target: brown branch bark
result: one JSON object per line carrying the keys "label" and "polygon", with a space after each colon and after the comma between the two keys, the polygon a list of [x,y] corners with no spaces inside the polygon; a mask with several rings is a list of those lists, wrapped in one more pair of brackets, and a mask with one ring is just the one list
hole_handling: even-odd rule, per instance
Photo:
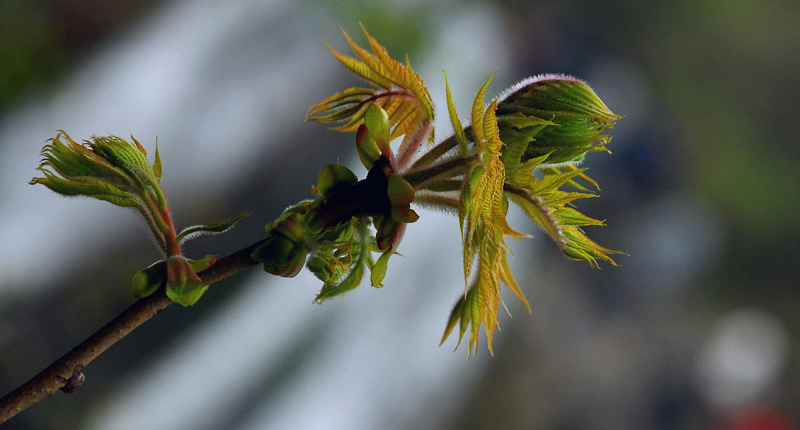
{"label": "brown branch bark", "polygon": [[[93,360],[118,341],[126,336],[139,326],[173,303],[166,296],[163,288],[155,293],[134,303],[119,315],[66,354],[54,362],[31,379],[11,392],[0,400],[0,423],[4,422],[31,405],[52,395],[65,386],[74,373],[79,372]],[[205,285],[209,285],[259,263],[250,257],[251,252],[264,241],[262,240],[218,260],[216,264],[199,274]]]}

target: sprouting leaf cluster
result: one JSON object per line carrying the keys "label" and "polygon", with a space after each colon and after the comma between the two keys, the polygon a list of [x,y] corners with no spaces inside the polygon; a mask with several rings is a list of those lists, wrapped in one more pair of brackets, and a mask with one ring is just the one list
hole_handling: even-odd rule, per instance
{"label": "sprouting leaf cluster", "polygon": [[193,305],[208,288],[196,274],[215,264],[217,256],[207,256],[197,260],[189,260],[182,255],[180,244],[198,235],[222,233],[248,214],[203,226],[191,226],[177,234],[169,207],[160,183],[162,172],[162,165],[157,146],[153,163],[148,162],[146,149],[132,136],[130,142],[118,136],[95,136],[81,143],[74,141],[62,130],[42,150],[42,161],[38,169],[44,176],[31,179],[30,184],[42,184],[57,193],[68,196],[86,196],[111,203],[118,206],[135,208],[144,218],[157,244],[166,258],[137,273],[132,280],[133,296],[139,298],[147,296],[164,286],[170,299],[185,306]]}
{"label": "sprouting leaf cluster", "polygon": [[[263,263],[264,271],[281,276],[294,276],[306,265],[325,284],[315,300],[320,302],[354,288],[359,285],[366,270],[370,271],[371,285],[381,287],[389,259],[395,252],[407,224],[415,222],[419,217],[410,206],[414,199],[414,189],[398,172],[398,164],[390,147],[390,130],[393,124],[386,111],[372,102],[365,110],[362,124],[358,128],[356,145],[363,165],[369,170],[365,179],[358,180],[355,174],[344,166],[337,164],[328,165],[320,172],[316,186],[313,190],[318,196],[317,200],[301,203],[288,209],[273,223],[266,225],[270,237],[251,254],[254,259]],[[373,256],[373,251],[382,253],[376,260]]]}
{"label": "sprouting leaf cluster", "polygon": [[[501,285],[505,285],[528,309],[529,303],[510,269],[507,239],[519,240],[529,235],[512,227],[506,219],[509,204],[516,204],[555,242],[563,254],[597,268],[600,260],[616,265],[610,255],[617,252],[595,243],[582,228],[604,223],[577,211],[574,201],[597,196],[598,185],[578,165],[589,152],[607,152],[611,137],[604,134],[618,119],[585,82],[563,75],[543,75],[522,80],[486,105],[483,98],[491,78],[479,90],[472,105],[469,124],[462,125],[445,75],[447,107],[454,134],[436,142],[433,136],[434,109],[428,89],[408,61],[398,62],[364,30],[370,51],[359,46],[345,33],[355,58],[330,49],[337,60],[368,83],[368,87],[353,87],[329,96],[309,109],[306,120],[337,124],[335,130],[355,133],[355,148],[367,173],[362,179],[343,165],[331,164],[322,169],[312,190],[314,198],[290,207],[265,228],[267,237],[254,245],[249,257],[273,275],[292,277],[306,267],[324,283],[315,300],[319,303],[357,287],[368,274],[372,286],[381,287],[391,258],[397,252],[407,225],[420,219],[412,205],[439,208],[457,214],[461,233],[465,291],[454,307],[446,325],[442,342],[458,327],[459,343],[469,328],[469,354],[476,353],[480,329],[483,325],[490,353],[501,299]],[[145,148],[135,139],[130,142],[116,136],[98,137],[78,144],[62,131],[42,150],[41,176],[31,180],[61,194],[88,196],[140,211],[166,257],[133,276],[133,295],[140,299],[163,287],[171,300],[186,305],[194,304],[208,288],[197,274],[216,264],[216,255],[190,260],[182,255],[181,243],[198,235],[224,232],[248,214],[202,226],[188,227],[178,234],[160,184],[163,169],[157,147],[153,163],[148,163]]]}
{"label": "sprouting leaf cluster", "polygon": [[[604,223],[581,213],[571,203],[582,198],[597,197],[586,187],[598,185],[577,166],[588,152],[605,151],[611,137],[603,134],[618,119],[584,82],[564,75],[547,75],[529,78],[514,86],[486,106],[483,97],[489,81],[480,90],[472,106],[470,125],[463,127],[447,87],[447,107],[455,133],[432,145],[422,145],[433,140],[433,108],[428,90],[409,64],[397,62],[364,30],[372,52],[362,48],[344,33],[356,57],[349,57],[330,48],[337,60],[373,87],[352,87],[326,98],[309,109],[307,120],[338,124],[336,131],[356,131],[356,149],[368,173],[362,181],[341,165],[327,166],[320,175],[317,199],[288,209],[276,224],[267,225],[271,240],[254,254],[268,272],[293,277],[305,264],[325,283],[316,300],[320,301],[356,287],[367,269],[371,271],[372,285],[380,286],[389,256],[396,250],[405,227],[419,218],[409,204],[442,208],[458,214],[462,234],[465,292],[455,305],[447,324],[442,342],[458,326],[459,340],[471,325],[469,351],[475,353],[481,324],[485,328],[490,352],[501,298],[499,285],[504,284],[529,308],[528,302],[510,270],[507,237],[518,240],[528,235],[511,227],[506,219],[509,203],[515,203],[552,238],[566,257],[587,261],[594,268],[600,260],[616,264],[609,254],[619,252],[602,247],[587,237],[581,227]],[[372,252],[383,252],[375,261]]]}
{"label": "sprouting leaf cluster", "polygon": [[142,214],[151,230],[156,241],[166,254],[168,246],[166,237],[169,233],[168,222],[166,215],[166,200],[159,186],[162,172],[161,160],[157,148],[152,166],[147,160],[146,150],[135,138],[131,138],[132,144],[117,136],[94,136],[91,141],[86,141],[81,144],[71,139],[65,132],[61,131],[42,150],[43,159],[38,169],[45,177],[32,178],[30,184],[41,184],[62,195],[75,196],[82,195],[109,202],[118,206],[135,208]]}

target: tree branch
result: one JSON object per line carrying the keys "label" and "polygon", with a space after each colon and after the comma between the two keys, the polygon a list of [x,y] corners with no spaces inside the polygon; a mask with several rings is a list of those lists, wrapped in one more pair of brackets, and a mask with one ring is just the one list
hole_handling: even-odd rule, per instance
{"label": "tree branch", "polygon": [[[126,336],[139,326],[173,303],[166,295],[163,287],[155,293],[134,303],[115,318],[74,348],[31,379],[11,392],[0,400],[0,423],[4,422],[33,404],[54,394],[63,387],[89,363],[118,341]],[[251,252],[265,240],[262,240],[220,259],[208,269],[198,274],[205,285],[209,285],[259,263],[250,257]],[[77,387],[72,385],[66,388],[74,391]]]}

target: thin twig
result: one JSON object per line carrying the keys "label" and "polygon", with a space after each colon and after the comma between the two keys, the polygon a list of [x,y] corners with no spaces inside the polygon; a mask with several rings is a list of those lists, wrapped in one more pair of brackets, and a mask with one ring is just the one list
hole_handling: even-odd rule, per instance
{"label": "thin twig", "polygon": [[[84,368],[93,360],[118,341],[126,336],[139,326],[173,303],[166,295],[163,288],[155,293],[134,303],[115,318],[74,348],[31,379],[11,392],[0,400],[0,423],[4,422],[33,404],[54,394],[61,389],[74,374]],[[220,259],[210,268],[198,274],[207,286],[258,263],[250,257],[251,252],[264,241],[262,240]]]}

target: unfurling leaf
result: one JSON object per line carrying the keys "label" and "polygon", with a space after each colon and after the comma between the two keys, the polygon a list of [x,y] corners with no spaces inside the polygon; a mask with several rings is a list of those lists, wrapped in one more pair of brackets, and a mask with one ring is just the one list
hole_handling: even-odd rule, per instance
{"label": "unfurling leaf", "polygon": [[488,346],[491,352],[494,329],[497,324],[497,311],[500,300],[500,283],[505,282],[527,304],[508,267],[505,240],[506,235],[518,238],[525,235],[511,228],[506,219],[507,208],[504,195],[505,169],[500,152],[502,145],[495,115],[496,103],[483,110],[483,94],[490,81],[486,82],[473,102],[472,123],[475,146],[479,157],[465,184],[460,203],[460,213],[464,260],[465,280],[469,280],[475,259],[479,263],[474,280],[462,299],[465,303],[457,305],[445,331],[446,335],[450,333],[456,321],[460,321],[459,342],[468,325],[472,325],[469,346],[470,354],[476,352],[479,329],[482,324],[487,332]]}
{"label": "unfurling leaf", "polygon": [[622,117],[613,114],[585,82],[563,75],[541,75],[524,80],[510,88],[498,98],[497,118],[501,128],[500,138],[507,146],[519,141],[529,142],[524,152],[523,161],[546,155],[548,164],[574,163],[582,160],[587,151],[607,151],[606,146],[610,141],[610,136],[600,135],[604,131],[613,127],[615,121]]}
{"label": "unfurling leaf", "polygon": [[468,142],[466,138],[465,133],[453,102],[448,80],[447,77],[446,72],[443,71],[445,77],[446,91],[446,97],[449,116],[454,130],[454,136],[462,153],[468,153]]}
{"label": "unfurling leaf", "polygon": [[183,243],[186,241],[200,236],[212,234],[221,234],[231,229],[237,222],[251,214],[250,212],[245,212],[233,218],[201,226],[194,226],[188,227],[181,231],[178,235],[176,239],[178,243]]}
{"label": "unfurling leaf", "polygon": [[388,141],[406,135],[401,148],[406,146],[416,131],[422,129],[433,121],[433,107],[430,95],[421,78],[412,69],[408,62],[404,65],[391,58],[385,48],[379,44],[362,27],[370,45],[372,53],[355,44],[346,32],[344,33],[357,58],[346,56],[330,48],[334,56],[346,67],[376,87],[375,89],[354,87],[332,95],[313,106],[309,109],[306,119],[327,123],[344,121],[346,123],[334,129],[340,131],[356,131],[364,121],[370,103],[374,103],[384,109],[392,128]]}
{"label": "unfurling leaf", "polygon": [[69,196],[82,195],[109,202],[118,206],[136,208],[143,216],[161,249],[167,254],[176,247],[168,239],[171,223],[165,198],[159,184],[161,173],[161,161],[156,150],[156,160],[151,166],[146,159],[146,151],[136,139],[131,138],[132,143],[116,136],[95,136],[80,143],[73,140],[63,130],[42,149],[43,159],[38,169],[44,176],[31,179],[30,184],[41,184],[60,194]]}
{"label": "unfurling leaf", "polygon": [[208,256],[193,262],[182,256],[180,243],[196,235],[223,233],[250,213],[223,221],[202,226],[189,227],[180,234],[176,234],[167,202],[159,183],[163,172],[161,159],[157,146],[153,163],[148,162],[146,149],[132,136],[130,142],[117,136],[95,136],[80,143],[71,139],[63,130],[42,149],[42,161],[38,169],[44,176],[31,179],[30,184],[41,184],[62,195],[82,195],[106,201],[119,206],[136,208],[143,216],[166,259],[153,264],[134,275],[132,282],[132,292],[135,298],[144,298],[164,286],[170,299],[185,306],[194,304],[206,290],[196,273],[208,268],[216,262],[216,256]]}
{"label": "unfurling leaf", "polygon": [[371,252],[375,239],[370,233],[364,222],[352,221],[338,231],[338,240],[324,242],[318,251],[309,260],[309,268],[317,277],[323,281],[323,286],[314,300],[319,303],[353,289],[360,284],[366,267],[372,267],[372,259]]}

